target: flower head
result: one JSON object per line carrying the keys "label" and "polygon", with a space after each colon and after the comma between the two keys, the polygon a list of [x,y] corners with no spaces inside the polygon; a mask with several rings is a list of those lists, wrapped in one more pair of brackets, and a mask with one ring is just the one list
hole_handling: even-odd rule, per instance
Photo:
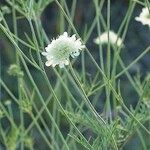
{"label": "flower head", "polygon": [[135,17],[135,20],[140,22],[144,25],[148,25],[150,28],[150,13],[147,7],[146,7],[144,8],[143,8],[141,13],[140,13],[139,17]]}
{"label": "flower head", "polygon": [[11,64],[9,68],[8,67],[8,71],[7,71],[9,75],[21,77],[25,76],[24,75],[23,71],[21,71],[21,68],[16,64]]}
{"label": "flower head", "polygon": [[56,67],[54,66],[59,65],[60,68],[63,68],[64,66],[69,64],[69,57],[71,56],[73,58],[79,55],[81,50],[86,46],[82,44],[80,39],[77,39],[75,34],[70,37],[67,32],[64,32],[62,36],[61,34],[58,38],[52,40],[52,42],[45,48],[46,52],[43,52],[42,55],[46,56],[47,61],[46,61],[45,65],[47,66],[51,66]]}
{"label": "flower head", "polygon": [[11,105],[11,100],[6,100],[5,103],[6,107],[7,106]]}
{"label": "flower head", "polygon": [[[122,39],[120,37],[119,38],[117,34],[112,31],[109,31],[109,39],[111,44],[114,44],[118,46],[118,47],[122,45]],[[98,44],[102,43],[100,44],[104,44],[108,43],[108,32],[105,32],[101,34],[101,35],[94,39],[94,43]]]}
{"label": "flower head", "polygon": [[22,111],[26,113],[31,114],[32,110],[32,105],[31,101],[28,100],[30,99],[24,99],[19,103],[21,110],[22,108]]}

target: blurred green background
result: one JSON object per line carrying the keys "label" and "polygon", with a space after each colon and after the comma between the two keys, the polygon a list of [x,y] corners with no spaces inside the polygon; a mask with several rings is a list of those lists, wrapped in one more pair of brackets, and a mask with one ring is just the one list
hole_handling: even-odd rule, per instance
{"label": "blurred green background", "polygon": [[[121,55],[122,59],[127,66],[129,64],[137,57],[150,45],[150,31],[148,26],[143,26],[140,22],[136,22],[134,18],[140,14],[142,7],[138,5],[136,5],[135,9],[132,15],[132,18],[129,25],[127,35],[124,42],[125,47],[122,51]],[[10,65],[11,64],[15,63],[15,57],[14,48],[12,45],[2,32],[0,29],[0,40],[1,70],[1,77],[16,96],[16,92],[17,88],[16,83],[16,78],[8,75],[7,71]],[[77,0],[77,6],[74,20],[74,24],[78,32],[82,36],[86,28],[89,28],[92,23],[95,16],[95,9],[92,0]],[[45,30],[48,35],[49,39],[57,36],[60,32],[60,17],[59,10],[56,4],[52,2],[51,4],[47,6],[41,17],[42,22]],[[129,0],[111,0],[111,30],[117,32],[124,17],[129,6]],[[124,99],[130,99],[130,101],[126,101],[126,103],[129,107],[129,105],[135,106],[137,102],[137,95],[135,91],[130,84],[127,78],[124,75],[120,77],[121,81],[122,92]],[[131,68],[129,72],[132,76],[136,76],[139,71],[142,81],[145,77],[150,71],[150,55],[147,54]],[[93,39],[97,36],[97,31],[95,27],[86,45],[98,61],[98,46],[93,43]],[[27,23],[23,18],[18,21],[18,33],[21,38],[25,39],[24,32],[28,33],[28,35],[31,35],[29,27]],[[136,137],[130,141],[125,148],[125,150],[142,150],[139,143],[139,139]],[[42,81],[42,80],[37,71],[31,66],[29,66],[32,73],[35,79],[38,80],[38,85],[40,85],[40,89],[46,92],[48,92],[45,86]],[[93,69],[92,65],[88,59],[86,61],[87,74],[92,75],[95,70]],[[6,92],[2,89],[0,93],[0,98],[2,101],[10,99]],[[5,17],[12,31],[12,18],[11,14],[6,14]],[[44,149],[40,139],[37,138],[37,142],[39,142],[37,149]],[[106,14],[107,8],[105,3],[102,13],[104,17],[106,21]],[[50,78],[55,80],[55,76],[50,73],[50,69],[47,67],[47,71]],[[0,0],[0,7],[8,4],[4,0]],[[72,0],[67,0],[68,7],[71,9]],[[80,62],[77,60],[76,64],[80,71]],[[62,125],[62,129],[65,133],[65,121]],[[26,117],[27,123],[31,121],[28,117]],[[3,150],[3,146],[0,144],[0,150]],[[6,124],[5,120],[3,120],[3,124]],[[17,117],[17,111],[16,113],[16,119]],[[35,132],[35,136],[37,136]],[[67,25],[66,28],[67,31]]]}

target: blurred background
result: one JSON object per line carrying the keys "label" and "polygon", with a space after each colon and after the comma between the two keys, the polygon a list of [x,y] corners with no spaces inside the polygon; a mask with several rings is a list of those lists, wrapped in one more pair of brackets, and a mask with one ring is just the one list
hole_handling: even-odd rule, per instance
{"label": "blurred background", "polygon": [[[137,4],[132,15],[127,34],[124,43],[125,47],[123,49],[121,53],[122,60],[123,60],[126,66],[129,64],[137,57],[150,45],[150,31],[148,26],[143,26],[140,22],[136,22],[134,18],[140,14],[142,7]],[[1,71],[1,77],[16,96],[15,92],[17,94],[16,78],[8,75],[7,71],[10,65],[11,64],[15,63],[15,54],[12,45],[0,29],[0,47],[1,65],[0,63]],[[77,6],[74,20],[74,24],[78,32],[82,36],[84,34],[85,28],[89,28],[91,25],[95,16],[95,10],[92,0],[77,0]],[[44,12],[41,17],[42,23],[45,30],[49,38],[56,37],[60,32],[60,15],[58,7],[53,1],[46,8]],[[129,6],[129,0],[111,0],[111,30],[117,33],[122,21],[123,20]],[[150,57],[149,52],[129,70],[132,76],[137,76],[137,73],[140,73],[141,79],[142,81],[150,71]],[[137,102],[137,95],[135,91],[129,83],[128,78],[124,75],[120,77],[121,81],[123,97],[131,100],[125,102],[129,106],[130,105],[135,106]],[[89,39],[86,44],[89,49],[92,53],[94,57],[98,59],[98,46],[93,43],[93,39],[97,37],[97,31],[96,27],[95,27]],[[26,22],[23,18],[18,20],[18,33],[20,37],[25,38],[24,34],[25,32],[31,35],[30,30]],[[125,148],[125,150],[129,149],[132,150],[142,150],[139,143],[139,139],[136,137],[129,142]],[[39,75],[32,66],[29,66],[32,73],[40,86],[41,89],[46,89],[45,85],[43,84],[42,80]],[[90,76],[95,71],[90,63],[87,56],[86,64],[87,72]],[[0,100],[6,100],[10,99],[6,92],[2,89],[0,93]],[[11,12],[5,15],[7,22],[12,30],[12,19]],[[106,3],[102,10],[103,17],[106,21],[106,15],[107,9]],[[0,7],[6,5],[8,6],[5,0],[0,0]],[[66,0],[69,9],[71,9],[72,0]],[[55,76],[51,74],[49,69],[46,70],[49,74],[49,78],[53,79]],[[76,64],[80,71],[80,62],[77,60]],[[62,124],[65,133],[66,128]],[[42,149],[40,146],[40,144],[38,149]],[[101,31],[104,31],[103,27]],[[66,28],[67,30],[67,23]],[[17,117],[17,111],[16,114]]]}

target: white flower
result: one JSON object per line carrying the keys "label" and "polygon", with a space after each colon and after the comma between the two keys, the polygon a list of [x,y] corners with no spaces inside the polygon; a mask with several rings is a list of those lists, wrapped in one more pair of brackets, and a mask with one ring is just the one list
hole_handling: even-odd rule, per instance
{"label": "white flower", "polygon": [[77,39],[75,34],[70,37],[67,32],[64,32],[62,36],[61,34],[58,38],[52,40],[50,44],[45,48],[46,52],[43,52],[42,55],[46,56],[47,61],[46,61],[45,65],[47,66],[51,66],[56,67],[54,66],[59,65],[60,68],[63,68],[64,66],[69,64],[69,58],[70,56],[74,58],[75,57],[79,55],[81,50],[86,46],[82,44],[80,39]]}
{"label": "white flower", "polygon": [[143,8],[141,13],[140,13],[139,17],[135,17],[135,20],[140,22],[144,25],[149,25],[150,27],[150,13],[147,7],[146,7],[144,8]]}
{"label": "white flower", "polygon": [[[118,38],[118,35],[112,31],[109,31],[109,39],[110,43],[118,46],[119,47],[120,47],[123,41],[122,40],[119,36]],[[108,42],[108,32],[105,32],[101,34],[101,35],[94,39],[94,43],[98,44],[102,43],[100,44],[107,44]]]}

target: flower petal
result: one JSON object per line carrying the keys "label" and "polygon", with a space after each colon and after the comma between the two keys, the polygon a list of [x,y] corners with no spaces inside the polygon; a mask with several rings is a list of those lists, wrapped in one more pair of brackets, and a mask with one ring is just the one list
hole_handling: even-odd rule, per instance
{"label": "flower petal", "polygon": [[51,66],[52,64],[52,62],[50,61],[48,61],[44,64],[47,66]]}

